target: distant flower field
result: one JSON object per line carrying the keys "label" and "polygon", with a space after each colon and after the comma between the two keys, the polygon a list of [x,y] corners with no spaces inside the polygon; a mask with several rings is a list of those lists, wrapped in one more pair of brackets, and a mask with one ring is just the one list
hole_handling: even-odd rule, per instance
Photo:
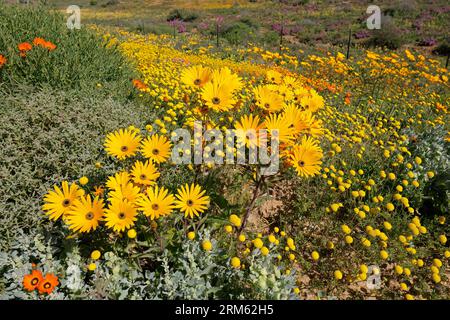
{"label": "distant flower field", "polygon": [[[35,190],[27,191],[24,186],[0,184],[0,189],[11,190],[0,209],[22,215],[13,197],[25,193],[30,209],[24,215],[25,226],[10,222],[12,237],[6,238],[0,252],[1,298],[44,299],[210,299],[445,299],[450,297],[449,186],[450,133],[448,71],[441,62],[422,53],[411,51],[360,50],[349,59],[341,52],[311,54],[282,47],[278,53],[256,45],[217,48],[199,36],[143,35],[113,28],[93,27],[57,34],[59,18],[49,18],[55,26],[40,32],[14,35],[0,42],[0,89],[8,102],[17,85],[45,90],[49,86],[68,93],[61,103],[69,103],[74,89],[87,98],[82,108],[70,117],[61,110],[56,115],[30,123],[40,132],[54,118],[68,119],[60,128],[61,135],[70,130],[77,141],[69,147],[60,146],[64,165],[55,162],[54,167],[38,157],[47,146],[32,142],[25,146],[37,154],[23,165],[44,171]],[[276,160],[237,163],[266,145],[269,155],[277,151],[277,170],[266,173]],[[126,113],[110,115],[101,107],[89,107],[111,96]],[[80,36],[92,42],[69,60],[62,59],[71,54],[67,47]],[[15,175],[18,157],[8,155],[8,163],[0,172],[0,178]],[[5,151],[23,138],[9,135],[4,129]],[[85,60],[83,76],[77,77],[76,65]],[[236,133],[233,139],[218,139],[228,132]],[[91,64],[98,73],[88,71]],[[61,70],[73,73],[66,77]]]}

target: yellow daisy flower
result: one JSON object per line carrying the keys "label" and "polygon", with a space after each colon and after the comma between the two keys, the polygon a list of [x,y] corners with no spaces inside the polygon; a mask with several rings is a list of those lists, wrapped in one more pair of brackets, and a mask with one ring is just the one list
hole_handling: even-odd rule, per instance
{"label": "yellow daisy flower", "polygon": [[282,96],[272,90],[267,86],[259,86],[253,89],[255,97],[257,106],[264,110],[271,112],[276,112],[282,110],[284,104]]}
{"label": "yellow daisy flower", "polygon": [[264,124],[260,123],[260,119],[258,115],[254,116],[251,113],[249,116],[247,115],[242,116],[238,122],[234,125],[237,138],[239,143],[245,143],[246,146],[254,148],[265,143],[265,137],[261,134],[260,130],[264,128]]}
{"label": "yellow daisy flower", "polygon": [[184,70],[181,75],[181,81],[185,84],[192,88],[196,88],[203,87],[206,83],[210,81],[212,74],[211,75],[211,70],[202,66],[194,66]]}
{"label": "yellow daisy flower", "polygon": [[165,162],[169,158],[171,149],[171,144],[169,140],[165,136],[161,136],[156,134],[149,137],[147,137],[142,143],[141,147],[141,151],[145,158],[150,159],[157,163],[161,163]]}
{"label": "yellow daisy flower", "polygon": [[226,111],[232,108],[236,101],[233,98],[232,92],[228,86],[215,82],[208,82],[203,88],[201,95],[202,99],[205,100],[206,106],[215,111]]}
{"label": "yellow daisy flower", "polygon": [[304,137],[300,145],[295,145],[290,156],[290,161],[293,166],[299,175],[303,177],[307,177],[317,175],[320,171],[320,166],[322,163],[321,158],[322,160],[323,154],[321,148],[318,146],[316,141],[309,137],[308,138]]}
{"label": "yellow daisy flower", "polygon": [[139,207],[140,212],[141,211],[152,220],[157,219],[161,216],[167,216],[173,211],[175,198],[172,194],[169,194],[168,190],[163,187],[159,188],[156,184],[156,186],[147,188],[145,195],[136,202]]}
{"label": "yellow daisy flower", "polygon": [[109,195],[110,198],[115,198],[121,200],[126,200],[133,203],[139,199],[141,195],[140,192],[140,188],[132,183],[130,182],[110,192]]}
{"label": "yellow daisy flower", "polygon": [[106,227],[110,228],[117,232],[122,232],[126,229],[128,229],[134,225],[134,223],[137,219],[137,208],[131,203],[126,200],[121,200],[114,198],[110,200],[110,206],[105,211],[105,215]]}
{"label": "yellow daisy flower", "polygon": [[103,200],[96,197],[92,200],[90,195],[75,200],[73,206],[66,216],[66,222],[71,230],[78,232],[89,232],[96,229],[103,218],[104,207]]}
{"label": "yellow daisy flower", "polygon": [[136,161],[131,171],[131,175],[135,184],[143,185],[148,186],[156,184],[156,180],[160,175],[153,163],[153,162],[147,160],[145,163],[140,161]]}
{"label": "yellow daisy flower", "polygon": [[120,129],[120,130],[110,133],[107,135],[105,143],[104,142],[105,149],[109,155],[117,157],[120,160],[133,156],[136,154],[141,138],[136,131],[127,129]]}
{"label": "yellow daisy flower", "polygon": [[44,197],[44,202],[43,209],[50,219],[56,221],[60,217],[68,212],[72,207],[74,201],[84,194],[84,191],[75,184],[69,185],[67,181],[62,181],[62,191],[58,186],[54,185],[54,191],[49,191]]}
{"label": "yellow daisy flower", "polygon": [[121,187],[126,185],[128,184],[130,180],[130,176],[128,172],[122,171],[124,172],[119,172],[117,173],[113,176],[109,177],[106,183],[107,188],[114,190],[120,189]]}
{"label": "yellow daisy flower", "polygon": [[175,201],[175,208],[179,208],[182,213],[183,211],[186,217],[193,218],[195,214],[197,216],[206,210],[208,206],[210,201],[209,196],[204,196],[206,191],[202,190],[200,186],[193,183],[189,188],[188,184],[179,188],[176,196],[178,200]]}

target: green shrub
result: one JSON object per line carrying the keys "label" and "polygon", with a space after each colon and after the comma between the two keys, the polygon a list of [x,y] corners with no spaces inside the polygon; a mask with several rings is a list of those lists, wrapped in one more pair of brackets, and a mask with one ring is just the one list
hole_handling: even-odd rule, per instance
{"label": "green shrub", "polygon": [[169,14],[166,21],[181,20],[185,22],[190,22],[194,21],[198,18],[198,14],[192,11],[185,10],[181,9],[173,9]]}
{"label": "green shrub", "polygon": [[381,23],[381,29],[373,30],[373,33],[371,37],[366,43],[366,45],[374,47],[384,47],[390,49],[396,49],[400,48],[404,41],[401,33],[399,29],[395,25],[390,16],[383,16]]}
{"label": "green shrub", "polygon": [[101,7],[105,7],[117,5],[120,2],[117,0],[110,0],[105,3],[101,5],[103,6]]}
{"label": "green shrub", "polygon": [[239,21],[245,24],[251,28],[258,29],[260,26],[260,24],[254,20],[248,17],[244,17],[246,18],[241,18]]}
{"label": "green shrub", "polygon": [[[107,47],[100,37],[83,27],[79,30],[69,30],[66,25],[66,20],[64,16],[54,13],[49,13],[42,8],[22,8],[0,5],[0,53],[9,60],[0,73],[0,82],[4,82],[3,87],[12,87],[19,83],[37,86],[49,85],[54,88],[71,88],[92,87],[99,83],[116,82],[118,88],[130,87],[130,79],[133,75],[133,71],[127,66],[126,59],[114,48]],[[58,48],[48,53],[46,49],[34,47],[24,58],[19,55],[18,44],[25,42],[32,43],[35,37],[40,37],[55,44]]]}
{"label": "green shrub", "polygon": [[263,40],[265,45],[271,46],[278,45],[280,41],[280,36],[278,32],[271,30],[264,34]]}
{"label": "green shrub", "polygon": [[148,23],[141,22],[134,27],[134,30],[142,34],[157,34],[155,35],[167,34],[172,35],[173,33],[173,27],[170,26],[166,24],[162,24]]}
{"label": "green shrub", "polygon": [[232,24],[227,27],[222,31],[222,35],[230,44],[235,45],[241,45],[252,40],[255,37],[253,36],[255,29],[242,22],[238,22],[233,24]]}
{"label": "green shrub", "polygon": [[433,50],[433,54],[439,55],[442,56],[446,56],[450,55],[450,44],[445,42],[440,44]]}
{"label": "green shrub", "polygon": [[392,5],[385,10],[384,9],[384,14],[392,16],[401,16],[410,17],[414,15],[414,14],[418,9],[418,5],[416,1],[414,0],[398,0],[390,4]]}
{"label": "green shrub", "polygon": [[17,230],[22,229],[26,232],[38,226],[41,221],[48,223],[48,219],[42,220],[41,202],[43,196],[52,185],[66,178],[75,179],[94,170],[96,161],[103,162],[102,143],[106,133],[120,127],[132,124],[142,125],[145,118],[150,118],[145,113],[148,107],[140,108],[133,104],[122,104],[109,97],[110,88],[104,87],[89,91],[59,91],[47,89],[36,91],[21,87],[19,93],[12,95],[0,93],[2,104],[0,111],[2,122],[0,129],[0,148],[3,152],[0,168],[0,237],[1,247],[7,246],[10,240],[16,237]]}

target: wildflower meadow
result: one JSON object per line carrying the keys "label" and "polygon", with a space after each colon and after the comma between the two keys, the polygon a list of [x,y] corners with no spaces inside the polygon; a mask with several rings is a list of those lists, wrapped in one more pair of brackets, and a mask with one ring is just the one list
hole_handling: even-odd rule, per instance
{"label": "wildflower meadow", "polygon": [[[167,6],[149,0],[139,1],[0,1],[0,277],[0,298],[28,300],[92,299],[161,300],[342,300],[431,300],[450,299],[450,220],[448,199],[450,188],[450,156],[448,40],[448,5],[443,1],[397,1],[394,6],[380,0],[379,28],[369,28],[370,11],[358,1],[347,1],[351,6],[333,12],[323,1],[172,1]],[[306,23],[320,14],[325,25]]]}

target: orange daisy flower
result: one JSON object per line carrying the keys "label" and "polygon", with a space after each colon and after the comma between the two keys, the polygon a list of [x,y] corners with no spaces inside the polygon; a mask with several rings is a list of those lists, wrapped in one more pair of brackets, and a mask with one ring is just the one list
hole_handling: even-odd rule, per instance
{"label": "orange daisy flower", "polygon": [[38,37],[37,37],[33,40],[33,44],[37,46],[44,46],[46,42],[46,40],[42,38]]}
{"label": "orange daisy flower", "polygon": [[6,65],[7,60],[6,57],[5,57],[2,55],[0,55],[0,69],[5,63]]}
{"label": "orange daisy flower", "polygon": [[32,270],[31,274],[28,274],[24,276],[23,281],[23,285],[24,289],[31,292],[32,291],[36,289],[42,281],[43,277],[41,271],[37,270]]}
{"label": "orange daisy flower", "polygon": [[144,83],[141,81],[137,79],[134,79],[133,81],[132,79],[132,83],[134,87],[140,90],[144,90],[148,88],[148,86]]}
{"label": "orange daisy flower", "polygon": [[55,287],[59,285],[58,278],[58,277],[53,274],[46,274],[45,278],[40,281],[38,287],[39,293],[43,294],[44,293],[51,294]]}
{"label": "orange daisy flower", "polygon": [[46,41],[43,46],[50,51],[52,51],[56,49],[56,45],[49,41]]}
{"label": "orange daisy flower", "polygon": [[30,51],[32,49],[32,45],[31,44],[27,42],[22,42],[24,43],[20,43],[18,46],[19,51],[24,52]]}

